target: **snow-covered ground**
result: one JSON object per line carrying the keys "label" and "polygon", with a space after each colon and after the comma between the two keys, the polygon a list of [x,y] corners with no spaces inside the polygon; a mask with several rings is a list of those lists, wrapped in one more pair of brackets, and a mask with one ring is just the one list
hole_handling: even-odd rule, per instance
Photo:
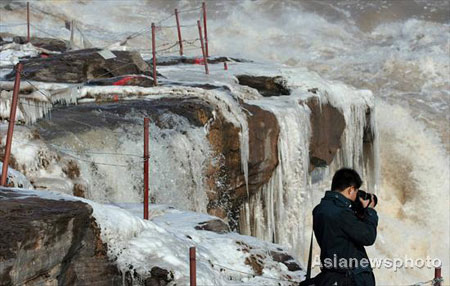
{"label": "snow-covered ground", "polygon": [[[289,271],[286,265],[273,259],[273,253],[286,253],[283,247],[246,236],[231,232],[219,233],[211,231],[194,229],[202,223],[213,220],[218,220],[218,218],[204,214],[186,211],[181,211],[165,205],[150,205],[150,220],[142,220],[142,204],[100,204],[89,200],[50,191],[39,191],[19,189],[13,189],[19,196],[14,199],[24,199],[35,196],[45,199],[56,200],[80,200],[92,206],[93,210],[93,216],[101,230],[101,239],[107,244],[109,257],[116,261],[119,268],[123,273],[134,270],[142,278],[148,277],[152,268],[156,266],[168,270],[174,278],[173,282],[179,285],[187,285],[189,281],[189,247],[196,247],[197,285],[291,285],[302,280],[305,274],[302,270]],[[254,260],[262,267],[261,273],[253,268],[250,262]],[[287,262],[297,262],[292,259]]]}

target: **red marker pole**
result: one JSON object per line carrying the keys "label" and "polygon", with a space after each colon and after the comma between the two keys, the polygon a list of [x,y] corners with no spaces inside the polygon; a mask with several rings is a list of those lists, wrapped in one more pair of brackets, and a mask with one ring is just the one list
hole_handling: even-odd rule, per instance
{"label": "red marker pole", "polygon": [[228,67],[227,62],[224,62],[224,70],[228,70]]}
{"label": "red marker pole", "polygon": [[189,251],[190,263],[190,286],[196,286],[196,248],[194,247],[190,247]]}
{"label": "red marker pole", "polygon": [[10,118],[8,127],[6,144],[5,148],[5,152],[2,169],[1,186],[7,186],[8,170],[9,161],[11,153],[11,149],[16,113],[18,100],[18,96],[20,88],[21,73],[23,69],[22,63],[18,63],[16,67],[16,73],[14,87],[13,92],[13,96],[10,109]]}
{"label": "red marker pole", "polygon": [[157,86],[158,84],[157,79],[156,62],[156,52],[155,35],[155,25],[156,24],[152,23],[152,45],[153,63],[153,74],[154,86]]}
{"label": "red marker pole", "polygon": [[149,122],[149,118],[144,118],[144,219],[148,220],[149,216]]}
{"label": "red marker pole", "polygon": [[182,40],[180,24],[178,11],[179,10],[175,9],[175,13],[177,28],[179,44],[180,50],[179,49],[180,55],[181,56],[183,56],[183,44]]}
{"label": "red marker pole", "polygon": [[27,43],[31,42],[30,41],[30,13],[29,2],[27,2]]}
{"label": "red marker pole", "polygon": [[204,1],[202,4],[203,15],[204,29],[205,47],[206,53],[206,57],[209,57],[208,41],[207,30],[207,22],[206,5]]}
{"label": "red marker pole", "polygon": [[199,34],[201,45],[202,52],[205,66],[205,73],[208,74],[209,74],[208,64],[207,59],[207,57],[205,53],[204,43],[203,40],[201,26],[200,21],[197,21],[198,26]]}
{"label": "red marker pole", "polygon": [[435,276],[434,278],[436,282],[432,285],[438,286],[442,286],[441,285],[440,279],[442,278],[441,273],[441,267],[437,267],[436,269],[435,267]]}

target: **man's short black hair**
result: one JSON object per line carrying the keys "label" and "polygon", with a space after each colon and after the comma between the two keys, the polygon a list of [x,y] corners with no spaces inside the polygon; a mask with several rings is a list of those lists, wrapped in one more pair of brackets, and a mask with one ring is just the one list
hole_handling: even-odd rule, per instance
{"label": "man's short black hair", "polygon": [[358,189],[362,186],[362,181],[359,175],[355,170],[348,168],[340,168],[334,175],[332,181],[331,190],[334,191],[342,191],[351,186],[356,187],[354,188]]}

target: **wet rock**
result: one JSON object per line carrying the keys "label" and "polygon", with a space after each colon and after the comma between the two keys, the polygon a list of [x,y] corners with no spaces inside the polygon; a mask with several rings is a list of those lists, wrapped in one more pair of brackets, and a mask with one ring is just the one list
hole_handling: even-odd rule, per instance
{"label": "wet rock", "polygon": [[295,271],[302,270],[302,268],[292,256],[284,252],[270,251],[270,255],[274,261],[276,261],[282,263],[287,267],[289,271]]}
{"label": "wet rock", "polygon": [[99,229],[91,216],[92,210],[90,206],[78,201],[48,200],[35,197],[21,198],[13,191],[1,190],[0,195],[0,219],[2,226],[0,233],[0,281],[5,285],[121,285],[122,281],[121,276],[115,265],[106,258],[106,246],[101,242]]}
{"label": "wet rock", "polygon": [[[25,79],[48,82],[80,83],[99,78],[110,78],[125,75],[142,74],[151,76],[152,74],[149,67],[137,52],[121,51],[115,51],[111,52],[117,57],[110,59],[105,59],[98,53],[100,49],[84,49],[51,56],[47,58],[32,58],[24,62],[24,75]],[[15,71],[13,71],[5,77],[11,80],[15,75]]]}
{"label": "wet rock", "polygon": [[219,219],[214,219],[216,220],[212,220],[199,223],[199,225],[195,226],[195,229],[199,230],[203,230],[215,232],[221,234],[230,232],[230,229],[228,225],[223,221]]}
{"label": "wet rock", "polygon": [[309,149],[310,161],[310,172],[316,167],[324,167],[330,164],[333,160],[338,150],[341,146],[341,137],[345,128],[345,119],[338,109],[329,104],[321,104],[317,98],[311,97],[306,102],[311,111],[310,119],[312,136],[311,136]]}
{"label": "wet rock", "polygon": [[[30,39],[30,43],[34,46],[40,48],[50,51],[57,52],[63,52],[67,51],[69,44],[69,42],[58,39],[50,38],[31,37]],[[23,44],[27,43],[27,37],[21,36],[15,36],[12,41],[18,44]]]}
{"label": "wet rock", "polygon": [[245,264],[250,266],[253,270],[255,274],[256,275],[260,276],[263,274],[264,264],[264,258],[260,258],[252,254],[253,255],[248,256],[245,261]]}
{"label": "wet rock", "polygon": [[156,266],[151,269],[151,277],[147,278],[144,283],[145,286],[164,286],[168,285],[169,282],[173,280],[173,278],[174,278],[172,273],[166,270]]}
{"label": "wet rock", "polygon": [[[198,63],[199,59],[203,60],[203,58],[196,57],[176,56],[171,56],[169,57],[157,57],[157,65],[164,66],[174,65],[181,64],[194,64]],[[211,64],[215,64],[225,62],[252,62],[247,60],[243,59],[227,57],[209,57],[208,59],[208,63]],[[147,62],[151,65],[152,64],[152,60],[151,60]]]}
{"label": "wet rock", "polygon": [[230,225],[231,229],[236,229],[238,220],[239,208],[243,201],[247,200],[249,195],[257,193],[263,185],[269,181],[274,170],[278,164],[278,153],[277,145],[279,133],[279,126],[275,115],[268,111],[261,109],[260,107],[248,104],[243,104],[243,108],[249,111],[247,118],[249,130],[249,175],[248,180],[249,185],[248,194],[246,188],[244,175],[241,165],[240,142],[239,135],[240,129],[225,120],[218,110],[216,119],[211,123],[209,131],[208,138],[214,150],[219,156],[220,163],[213,167],[208,171],[209,175],[208,184],[213,191],[209,195],[208,213],[223,218],[227,217]]}
{"label": "wet rock", "polygon": [[245,85],[257,89],[261,95],[266,97],[275,96],[286,95],[290,95],[290,90],[286,86],[286,81],[280,76],[271,77],[263,76],[241,75],[237,75],[236,77],[241,85]]}
{"label": "wet rock", "polygon": [[259,188],[269,182],[273,172],[278,165],[278,141],[280,130],[276,116],[272,113],[254,105],[247,104],[243,104],[243,107],[251,113],[247,116],[249,132],[249,144],[250,148],[249,152],[249,189],[250,193],[259,190]]}

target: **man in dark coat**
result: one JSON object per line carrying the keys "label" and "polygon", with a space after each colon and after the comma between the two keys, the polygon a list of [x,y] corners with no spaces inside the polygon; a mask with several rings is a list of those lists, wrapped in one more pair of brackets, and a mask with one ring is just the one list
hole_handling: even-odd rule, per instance
{"label": "man in dark coat", "polygon": [[[356,171],[344,167],[336,172],[332,181],[331,191],[327,191],[320,203],[313,209],[313,227],[314,233],[321,250],[321,272],[315,279],[315,286],[351,285],[360,286],[375,286],[375,279],[364,247],[374,244],[376,238],[378,219],[377,212],[373,209],[374,205],[373,194],[372,199],[363,200],[357,196],[358,190],[362,184],[362,180]],[[351,208],[356,199],[360,200],[364,208],[363,216],[357,216]]]}

